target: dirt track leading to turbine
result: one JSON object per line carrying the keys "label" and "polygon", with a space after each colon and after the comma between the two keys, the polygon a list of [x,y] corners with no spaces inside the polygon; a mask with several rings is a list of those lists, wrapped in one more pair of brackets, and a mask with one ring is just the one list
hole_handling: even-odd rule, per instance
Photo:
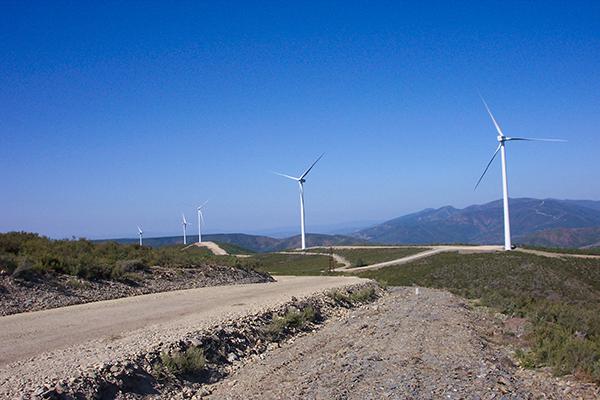
{"label": "dirt track leading to turbine", "polygon": [[[420,259],[447,252],[474,253],[484,253],[501,251],[501,247],[484,245],[480,246],[449,246],[422,246],[428,250],[415,254],[397,259],[369,265],[361,267],[352,267],[348,261],[344,266],[334,269],[338,272],[361,272],[366,270],[370,270],[384,268],[389,266],[406,264]],[[338,249],[365,249],[404,248],[409,248],[415,246],[341,246],[337,247],[333,247],[333,250]]]}
{"label": "dirt track leading to turbine", "polygon": [[365,281],[354,277],[288,277],[278,276],[277,282],[253,284],[210,287],[145,295],[0,317],[0,398],[18,382],[35,381],[42,377],[57,378],[71,376],[80,369],[110,360],[123,359],[144,349],[172,340],[177,340],[189,332],[210,327],[216,324],[245,315],[262,312],[289,301],[292,296],[300,298],[333,288]]}
{"label": "dirt track leading to turbine", "polygon": [[[339,272],[359,272],[399,265],[407,264],[417,260],[448,252],[456,252],[464,254],[473,253],[487,253],[503,251],[503,247],[496,245],[442,245],[438,246],[417,246],[428,249],[422,252],[408,256],[388,261],[368,265],[360,267],[352,267],[351,263],[341,255],[335,253],[331,254],[337,262],[343,265],[333,270]],[[559,253],[530,249],[518,248],[513,251],[516,251],[545,257],[556,258],[565,258],[600,259],[599,255],[574,254],[570,253]],[[314,255],[329,255],[326,253],[310,252],[311,249],[323,249],[323,248],[335,250],[379,249],[400,248],[410,248],[416,246],[391,246],[344,246],[312,247],[307,249],[303,254]],[[293,252],[281,252],[284,254],[296,254]]]}

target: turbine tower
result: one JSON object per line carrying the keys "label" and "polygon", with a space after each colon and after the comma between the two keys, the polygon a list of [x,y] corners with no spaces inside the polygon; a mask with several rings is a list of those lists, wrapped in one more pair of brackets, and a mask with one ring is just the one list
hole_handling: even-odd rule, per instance
{"label": "turbine tower", "polygon": [[498,133],[497,139],[499,143],[497,148],[478,181],[475,187],[476,190],[480,183],[487,172],[499,151],[501,154],[502,178],[503,200],[504,228],[504,250],[512,250],[510,226],[509,199],[508,188],[506,150],[506,143],[510,141],[532,141],[555,142],[565,142],[565,140],[555,139],[526,138],[522,137],[508,137],[504,135],[500,127],[482,96],[481,99]]}
{"label": "turbine tower", "polygon": [[304,173],[299,177],[295,177],[275,172],[275,174],[279,175],[298,182],[299,186],[300,194],[300,206],[301,228],[301,249],[304,250],[306,249],[305,231],[305,217],[304,194],[304,183],[306,182],[305,178],[317,162],[322,158],[325,153],[322,153]]}
{"label": "turbine tower", "polygon": [[201,225],[204,224],[204,220],[202,210],[208,202],[208,200],[202,204],[202,205],[197,208],[198,216],[198,243],[201,243],[202,241]]}
{"label": "turbine tower", "polygon": [[137,226],[139,235],[139,246],[142,246],[143,244],[143,232],[141,228],[139,227],[141,226]]}
{"label": "turbine tower", "polygon": [[187,224],[188,224],[184,214],[182,212],[182,218],[183,236],[183,244],[186,245],[187,243],[186,230]]}

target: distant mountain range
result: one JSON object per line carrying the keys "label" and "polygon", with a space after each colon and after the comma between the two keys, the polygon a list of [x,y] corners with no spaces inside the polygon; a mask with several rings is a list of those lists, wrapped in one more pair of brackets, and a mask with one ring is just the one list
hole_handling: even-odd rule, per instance
{"label": "distant mountain range", "polygon": [[[447,206],[436,209],[428,209],[393,219],[347,235],[307,234],[307,246],[323,246],[373,243],[390,244],[424,244],[447,243],[496,244],[503,243],[503,213],[501,199],[482,205],[474,205],[461,209]],[[525,244],[552,247],[600,247],[600,201],[515,198],[510,201],[512,235],[514,244]],[[216,234],[202,235],[205,240],[235,245],[256,252],[270,252],[300,247],[300,235],[280,239],[267,236],[236,233],[233,234]],[[183,243],[181,235],[172,237],[144,238],[144,244],[150,246],[163,246]],[[137,243],[137,239],[115,239],[121,243]],[[190,242],[195,240],[195,236],[189,235]]]}
{"label": "distant mountain range", "polygon": [[[301,240],[300,235],[279,239],[265,236],[234,233],[232,234],[207,234],[202,236],[203,240],[234,245],[255,252],[271,252],[299,248],[301,244]],[[339,235],[313,234],[306,234],[306,246],[323,246],[340,245],[365,244],[365,241],[355,237]],[[182,244],[182,235],[178,236],[153,238],[144,238],[144,245],[154,247]],[[131,239],[130,238],[109,240],[124,244],[133,244],[138,243],[138,239]],[[188,238],[188,243],[194,242],[198,237],[189,235]],[[103,242],[108,240],[99,240],[96,242]]]}
{"label": "distant mountain range", "polygon": [[[437,209],[429,209],[390,220],[381,224],[356,232],[354,236],[370,242],[387,243],[423,244],[434,243],[452,243],[495,244],[503,242],[503,221],[502,200],[480,205],[474,205],[461,209],[448,206]],[[600,242],[600,201],[594,201],[519,198],[510,200],[511,228],[514,242],[518,244],[534,244],[547,246],[574,247],[591,246]]]}

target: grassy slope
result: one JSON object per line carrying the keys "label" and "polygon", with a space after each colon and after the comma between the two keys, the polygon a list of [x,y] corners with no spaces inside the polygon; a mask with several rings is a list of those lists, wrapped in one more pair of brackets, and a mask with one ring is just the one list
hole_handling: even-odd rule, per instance
{"label": "grassy slope", "polygon": [[258,254],[247,259],[251,264],[252,268],[261,271],[267,272],[274,275],[317,275],[326,274],[330,263],[330,257],[326,256],[295,254],[279,254],[273,253],[271,254]]}
{"label": "grassy slope", "polygon": [[228,243],[220,242],[214,242],[216,243],[224,250],[229,254],[232,255],[245,255],[254,254],[255,252],[237,245]]}
{"label": "grassy slope", "polygon": [[521,354],[522,363],[531,366],[551,366],[556,374],[577,373],[600,383],[600,260],[570,259],[566,260],[541,257],[519,253],[479,254],[463,255],[448,253],[424,259],[408,265],[392,267],[361,273],[362,277],[374,278],[392,285],[414,285],[443,288],[465,297],[480,300],[482,304],[512,316],[524,316],[533,323],[529,336],[531,348]]}
{"label": "grassy slope", "polygon": [[534,246],[526,245],[524,246],[520,246],[526,249],[538,250],[542,251],[558,253],[569,254],[593,255],[600,255],[600,248],[597,247],[593,248],[582,249],[574,248],[562,248],[550,247]]}

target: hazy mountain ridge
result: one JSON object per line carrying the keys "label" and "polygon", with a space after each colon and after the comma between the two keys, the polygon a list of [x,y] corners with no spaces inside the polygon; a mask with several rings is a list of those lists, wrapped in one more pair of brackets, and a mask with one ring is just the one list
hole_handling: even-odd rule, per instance
{"label": "hazy mountain ridge", "polygon": [[[203,241],[213,241],[219,243],[225,243],[235,245],[254,252],[267,252],[280,251],[300,247],[301,243],[300,235],[290,237],[282,239],[278,239],[266,236],[244,234],[240,233],[235,233],[231,234],[207,234],[202,236]],[[326,246],[339,245],[364,244],[364,241],[355,237],[340,235],[312,234],[306,234],[306,246]],[[144,246],[157,247],[180,244],[182,244],[183,240],[181,235],[175,236],[152,238],[144,238]],[[108,241],[114,241],[119,243],[132,244],[138,243],[138,239],[127,239],[99,240],[99,242]],[[197,241],[197,235],[188,235],[188,243],[192,243]]]}
{"label": "hazy mountain ridge", "polygon": [[[503,239],[503,218],[502,201],[498,200],[486,204],[469,206],[462,209],[447,206],[436,209],[431,208],[390,220],[381,224],[356,232],[356,237],[373,242],[386,243],[422,244],[433,243],[501,243]],[[515,242],[525,244],[542,244],[546,246],[576,247],[587,246],[600,242],[600,229],[591,229],[600,227],[600,201],[517,198],[510,201],[512,235]],[[578,234],[569,231],[574,229],[580,230]]]}

